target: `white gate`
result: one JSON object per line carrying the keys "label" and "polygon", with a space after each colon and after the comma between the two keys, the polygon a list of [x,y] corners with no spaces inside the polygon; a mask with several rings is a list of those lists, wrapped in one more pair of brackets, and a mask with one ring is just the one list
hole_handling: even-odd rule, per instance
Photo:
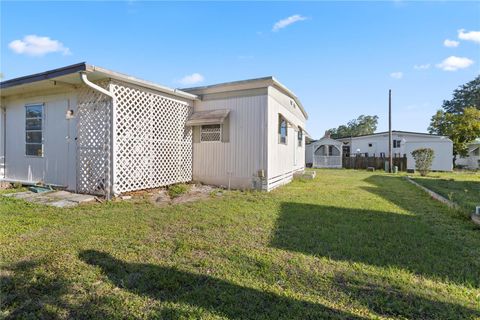
{"label": "white gate", "polygon": [[[87,87],[83,87],[78,94],[77,139],[77,191],[84,193],[105,195],[106,191],[111,187],[110,158],[111,160],[111,127],[112,105],[111,98]],[[104,88],[108,88],[108,81],[104,81],[96,84]]]}

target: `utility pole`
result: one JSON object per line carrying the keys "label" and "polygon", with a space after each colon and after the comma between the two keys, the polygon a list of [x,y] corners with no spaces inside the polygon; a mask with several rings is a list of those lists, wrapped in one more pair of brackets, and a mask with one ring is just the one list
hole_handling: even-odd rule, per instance
{"label": "utility pole", "polygon": [[391,89],[389,89],[389,172],[391,173],[393,172],[393,168],[392,149],[392,137],[391,118]]}

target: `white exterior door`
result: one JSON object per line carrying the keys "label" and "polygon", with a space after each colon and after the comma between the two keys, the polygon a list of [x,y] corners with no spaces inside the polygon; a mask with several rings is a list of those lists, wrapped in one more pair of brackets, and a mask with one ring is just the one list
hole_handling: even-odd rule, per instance
{"label": "white exterior door", "polygon": [[76,163],[74,155],[75,149],[75,124],[74,119],[68,120],[66,117],[67,110],[69,110],[69,100],[58,100],[46,103],[45,118],[44,144],[45,160],[45,180],[49,183],[64,186],[71,190],[75,188],[75,176],[71,174],[75,172]]}

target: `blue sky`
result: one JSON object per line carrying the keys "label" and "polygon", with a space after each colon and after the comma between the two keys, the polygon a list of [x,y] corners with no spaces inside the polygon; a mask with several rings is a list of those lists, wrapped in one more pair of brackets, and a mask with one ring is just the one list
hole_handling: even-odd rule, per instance
{"label": "blue sky", "polygon": [[430,118],[441,105],[442,100],[450,98],[453,89],[479,75],[480,64],[480,4],[473,2],[304,2],[300,3],[270,2],[210,2],[180,3],[128,1],[123,2],[1,2],[0,39],[1,50],[0,69],[5,80],[83,61],[172,87],[196,86],[273,75],[297,94],[310,114],[307,129],[315,138],[322,136],[325,130],[345,123],[361,114],[380,115],[378,131],[387,130],[388,88],[393,90],[393,125],[396,130],[426,131]]}

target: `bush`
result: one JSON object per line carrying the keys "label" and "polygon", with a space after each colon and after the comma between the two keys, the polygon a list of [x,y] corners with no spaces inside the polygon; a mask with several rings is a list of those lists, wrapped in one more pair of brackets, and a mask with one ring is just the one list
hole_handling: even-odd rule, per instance
{"label": "bush", "polygon": [[430,171],[431,167],[434,157],[434,150],[429,148],[421,148],[415,150],[411,153],[415,161],[415,168],[419,171],[421,176],[426,176]]}
{"label": "bush", "polygon": [[171,198],[175,198],[181,196],[181,195],[186,193],[189,189],[189,186],[185,184],[176,184],[168,187],[168,193]]}
{"label": "bush", "polygon": [[15,189],[19,189],[23,187],[23,184],[19,182],[14,182],[13,184],[13,188]]}

